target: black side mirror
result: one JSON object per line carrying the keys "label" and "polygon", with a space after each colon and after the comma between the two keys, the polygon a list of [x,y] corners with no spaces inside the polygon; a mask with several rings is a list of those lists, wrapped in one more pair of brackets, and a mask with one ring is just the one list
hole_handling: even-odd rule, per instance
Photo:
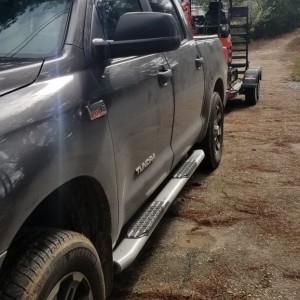
{"label": "black side mirror", "polygon": [[121,16],[116,29],[114,41],[107,41],[100,39],[94,39],[93,43],[95,50],[95,55],[99,56],[100,55],[102,59],[116,58],[121,57],[151,54],[175,50],[180,47],[181,41],[178,27],[176,22],[172,15],[163,13],[145,12],[139,12],[137,13],[127,13]]}

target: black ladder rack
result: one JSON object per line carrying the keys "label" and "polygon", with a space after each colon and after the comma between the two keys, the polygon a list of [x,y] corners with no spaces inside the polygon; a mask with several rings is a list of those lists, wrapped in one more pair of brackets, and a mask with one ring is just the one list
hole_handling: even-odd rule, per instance
{"label": "black ladder rack", "polygon": [[248,7],[239,6],[241,7],[236,7],[230,6],[230,24],[232,40],[232,67],[238,69],[238,74],[244,74],[247,69],[248,69],[249,65],[248,49],[249,39],[249,26]]}

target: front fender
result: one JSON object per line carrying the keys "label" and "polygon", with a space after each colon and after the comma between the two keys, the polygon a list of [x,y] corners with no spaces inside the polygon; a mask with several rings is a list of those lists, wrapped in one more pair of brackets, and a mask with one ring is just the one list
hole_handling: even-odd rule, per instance
{"label": "front fender", "polygon": [[[116,181],[112,142],[107,119],[104,117],[92,122],[82,118],[79,112],[70,111],[57,118],[53,117],[39,123],[18,130],[7,135],[0,140],[0,253],[6,251],[14,237],[26,220],[42,201],[55,190],[65,183],[77,177],[84,176],[92,177],[100,183],[110,202],[111,215],[118,216],[118,208],[116,190]],[[115,238],[118,226],[117,217],[113,221],[112,234]]]}

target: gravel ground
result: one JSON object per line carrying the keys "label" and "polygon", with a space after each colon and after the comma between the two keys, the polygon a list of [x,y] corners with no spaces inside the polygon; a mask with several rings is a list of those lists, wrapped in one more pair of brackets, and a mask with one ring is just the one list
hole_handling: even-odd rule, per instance
{"label": "gravel ground", "polygon": [[193,177],[172,206],[134,264],[115,279],[115,290],[110,300],[129,299],[288,299],[300,299],[300,85],[290,81],[294,57],[300,53],[300,30],[271,40],[252,43],[250,55],[251,66],[260,65],[263,69],[263,79],[261,85],[261,95],[259,103],[253,107],[246,107],[242,98],[231,101],[226,109],[225,124],[224,152],[220,167],[214,172],[209,174],[200,169]]}

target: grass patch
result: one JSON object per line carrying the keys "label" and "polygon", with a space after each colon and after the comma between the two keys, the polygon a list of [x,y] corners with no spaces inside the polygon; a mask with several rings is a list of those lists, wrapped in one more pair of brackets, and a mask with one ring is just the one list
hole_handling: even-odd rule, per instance
{"label": "grass patch", "polygon": [[300,56],[296,58],[294,67],[292,75],[292,79],[293,81],[297,81],[300,82]]}

